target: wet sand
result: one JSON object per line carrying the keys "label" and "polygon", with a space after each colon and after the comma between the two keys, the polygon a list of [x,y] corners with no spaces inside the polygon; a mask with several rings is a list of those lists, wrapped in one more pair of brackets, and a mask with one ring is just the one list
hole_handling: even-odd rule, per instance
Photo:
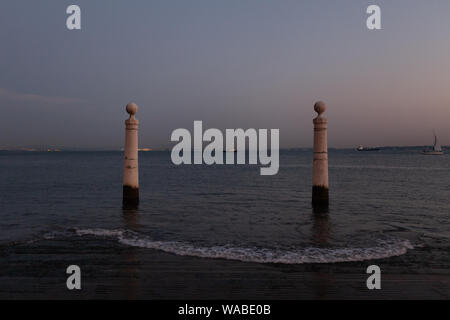
{"label": "wet sand", "polygon": [[[155,250],[131,247],[119,244],[115,241],[84,238],[72,239],[46,240],[28,244],[20,244],[0,248],[0,299],[7,299],[218,299],[410,299],[450,299],[450,275],[448,270],[435,270],[431,273],[405,273],[402,269],[402,256],[389,258],[392,266],[392,259],[397,259],[399,267],[384,267],[383,260],[332,264],[315,264],[291,265],[246,263],[228,260],[197,258],[170,254]],[[378,264],[382,270],[382,290],[367,290],[366,285],[367,275],[364,270],[371,264]],[[66,268],[73,264],[80,265],[82,276],[82,289],[70,291],[66,287]]]}

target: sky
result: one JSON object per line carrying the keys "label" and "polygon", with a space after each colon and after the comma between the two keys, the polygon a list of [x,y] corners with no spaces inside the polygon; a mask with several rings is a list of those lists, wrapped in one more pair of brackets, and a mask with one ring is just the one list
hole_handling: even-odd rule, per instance
{"label": "sky", "polygon": [[[203,128],[253,128],[280,129],[280,148],[312,147],[313,102],[323,100],[327,105],[329,147],[424,145],[432,144],[435,129],[442,145],[450,144],[450,1],[399,0],[395,1],[319,0],[226,0],[80,1],[41,0],[37,1],[1,0],[0,8],[0,147],[49,145],[82,148],[116,149],[124,145],[125,105],[132,100],[140,107],[136,116],[140,121],[140,147],[169,148],[171,132],[179,127],[193,130],[193,120],[203,120]],[[366,8],[372,4],[380,5],[382,30],[368,30]],[[71,3],[81,7],[81,30],[68,30],[66,9]]]}

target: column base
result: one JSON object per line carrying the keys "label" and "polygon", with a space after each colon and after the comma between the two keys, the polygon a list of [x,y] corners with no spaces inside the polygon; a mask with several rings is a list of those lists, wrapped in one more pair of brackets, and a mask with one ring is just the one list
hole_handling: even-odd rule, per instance
{"label": "column base", "polygon": [[312,191],[312,204],[315,205],[324,205],[328,206],[329,200],[329,192],[328,187],[320,186],[313,186]]}
{"label": "column base", "polygon": [[132,206],[130,207],[137,206],[139,203],[139,188],[136,188],[124,185],[123,188],[123,206]]}

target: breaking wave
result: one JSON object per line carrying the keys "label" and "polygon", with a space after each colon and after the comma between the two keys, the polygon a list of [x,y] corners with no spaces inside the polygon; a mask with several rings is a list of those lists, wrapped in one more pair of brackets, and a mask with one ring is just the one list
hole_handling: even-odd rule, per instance
{"label": "breaking wave", "polygon": [[311,247],[292,249],[278,249],[251,247],[238,247],[230,245],[225,245],[204,247],[184,242],[174,241],[155,241],[146,236],[137,233],[132,231],[124,230],[90,229],[75,229],[77,235],[82,236],[89,235],[116,239],[119,243],[130,246],[144,248],[154,249],[177,255],[207,258],[235,260],[246,262],[265,263],[294,264],[321,263],[333,263],[370,260],[386,258],[403,255],[409,250],[414,249],[413,245],[407,240],[394,239],[388,240],[376,240],[374,246],[368,247],[325,248]]}

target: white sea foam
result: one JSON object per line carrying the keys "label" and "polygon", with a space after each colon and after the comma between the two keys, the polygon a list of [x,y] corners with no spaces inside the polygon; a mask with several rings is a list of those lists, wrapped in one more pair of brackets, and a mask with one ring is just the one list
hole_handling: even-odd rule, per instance
{"label": "white sea foam", "polygon": [[392,239],[390,240],[376,240],[374,246],[366,247],[326,248],[310,247],[286,250],[284,249],[276,249],[249,247],[237,247],[229,245],[213,246],[208,247],[196,246],[187,242],[171,241],[156,241],[132,231],[120,230],[92,229],[77,229],[76,233],[81,236],[88,235],[103,237],[111,237],[116,239],[120,243],[131,246],[158,250],[182,256],[235,260],[246,262],[265,263],[295,264],[316,263],[331,263],[372,260],[392,257],[405,254],[407,250],[414,249],[413,245],[407,240]]}
{"label": "white sea foam", "polygon": [[91,235],[107,237],[122,237],[124,232],[123,230],[117,230],[99,229],[75,229],[76,234],[81,236],[86,235]]}

